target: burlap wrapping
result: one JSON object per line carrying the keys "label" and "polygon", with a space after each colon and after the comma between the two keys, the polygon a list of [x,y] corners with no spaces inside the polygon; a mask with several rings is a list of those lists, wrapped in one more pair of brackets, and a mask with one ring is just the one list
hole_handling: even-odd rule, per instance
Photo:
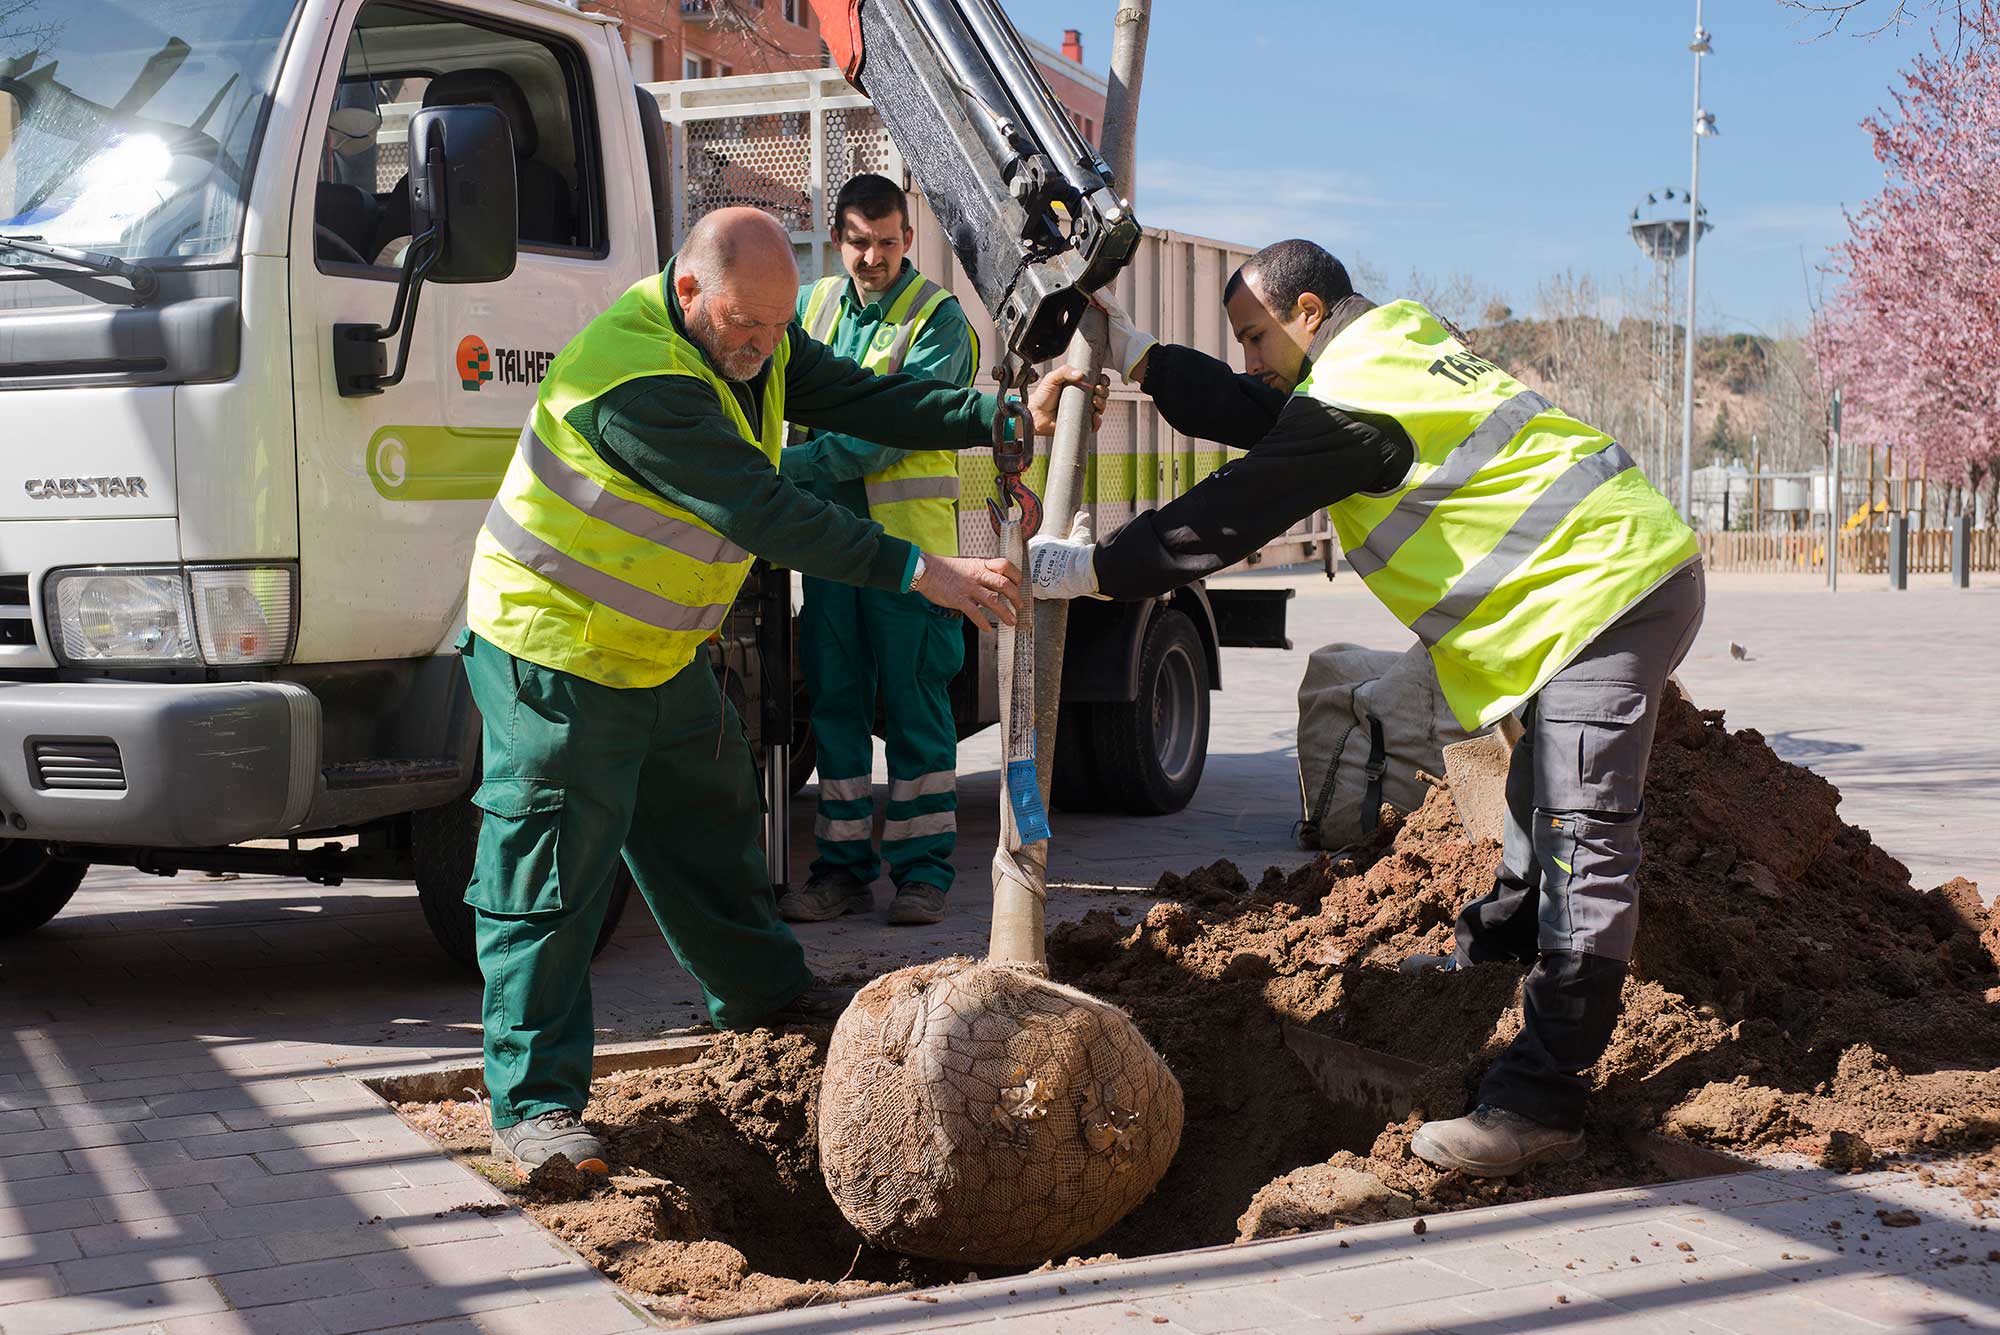
{"label": "burlap wrapping", "polygon": [[872,1242],[917,1256],[991,1264],[1031,1265],[1084,1245],[1105,1231],[1150,1194],[1177,1151],[1185,1111],[1179,1083],[1122,1010],[1024,969],[957,957],[884,975],[863,988],[838,1022],[829,1051],[818,1119],[821,1164],[832,1196],[846,1217]]}

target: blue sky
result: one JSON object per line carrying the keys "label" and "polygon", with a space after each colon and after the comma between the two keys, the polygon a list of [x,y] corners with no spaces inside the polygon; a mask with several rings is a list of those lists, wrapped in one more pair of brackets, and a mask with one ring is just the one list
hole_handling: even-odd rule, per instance
{"label": "blue sky", "polygon": [[[1397,286],[1413,268],[1439,277],[1465,271],[1527,312],[1540,281],[1565,267],[1611,286],[1640,279],[1640,258],[1625,230],[1631,208],[1650,188],[1686,186],[1690,165],[1693,3],[1628,0],[1400,4],[1346,0],[1260,0],[1232,5],[1156,0],[1142,98],[1137,209],[1147,223],[1257,244],[1301,234],[1372,266]],[[1779,332],[1808,312],[1801,258],[1815,268],[1846,231],[1841,212],[1879,191],[1883,175],[1857,122],[1887,102],[1899,69],[1930,42],[1922,27],[1870,39],[1841,33],[1811,41],[1821,24],[1772,0],[1709,0],[1703,13],[1715,50],[1703,63],[1703,99],[1722,133],[1703,142],[1701,193],[1715,227],[1700,249],[1702,327]],[[1082,29],[1088,65],[1105,68],[1114,0],[1002,0],[1020,29],[1053,45],[1067,26]]]}

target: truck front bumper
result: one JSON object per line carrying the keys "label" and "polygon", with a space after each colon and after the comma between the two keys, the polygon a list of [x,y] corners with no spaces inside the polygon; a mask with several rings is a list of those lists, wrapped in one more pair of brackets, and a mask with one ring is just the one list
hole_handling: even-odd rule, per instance
{"label": "truck front bumper", "polygon": [[289,682],[172,684],[100,681],[67,683],[0,682],[0,815],[7,837],[52,841],[171,847],[204,847],[282,835],[302,822],[318,788],[321,750],[320,705],[311,691]]}

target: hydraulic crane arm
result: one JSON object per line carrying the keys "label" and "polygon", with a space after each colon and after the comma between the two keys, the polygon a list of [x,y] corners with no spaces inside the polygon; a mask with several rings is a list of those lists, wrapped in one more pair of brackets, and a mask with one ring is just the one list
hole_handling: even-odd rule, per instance
{"label": "hydraulic crane arm", "polygon": [[1115,190],[1110,167],[1078,132],[1041,77],[1032,56],[995,0],[811,0],[832,55],[850,81],[868,93],[996,325],[1005,353],[1014,361],[1033,364],[1063,354],[1091,293],[1108,283],[1129,260],[1140,238],[1140,225]]}

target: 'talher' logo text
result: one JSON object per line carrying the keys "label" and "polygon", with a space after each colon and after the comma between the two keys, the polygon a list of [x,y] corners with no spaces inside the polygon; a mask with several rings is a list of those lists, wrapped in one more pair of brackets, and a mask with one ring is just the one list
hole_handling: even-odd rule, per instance
{"label": "'talher' logo text", "polygon": [[478,335],[466,335],[458,344],[456,365],[461,385],[464,390],[477,391],[489,380],[504,385],[539,385],[557,354],[547,350],[501,347],[490,348]]}

